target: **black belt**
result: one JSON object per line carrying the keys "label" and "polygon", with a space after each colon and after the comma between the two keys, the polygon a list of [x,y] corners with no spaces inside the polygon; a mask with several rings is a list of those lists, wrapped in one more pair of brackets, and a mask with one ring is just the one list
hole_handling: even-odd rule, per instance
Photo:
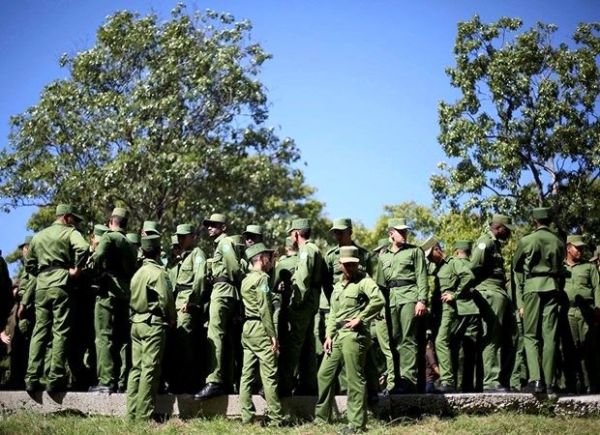
{"label": "black belt", "polygon": [[245,317],[244,321],[261,321],[261,318],[257,316],[252,316],[248,317]]}
{"label": "black belt", "polygon": [[214,283],[227,283],[233,285],[233,283],[228,279],[230,278],[224,277],[218,277],[214,279]]}
{"label": "black belt", "polygon": [[536,272],[527,274],[526,279],[538,277],[548,277],[557,278],[558,276],[558,274],[549,272],[541,272],[535,273]]}
{"label": "black belt", "polygon": [[188,285],[180,285],[176,284],[175,289],[176,292],[186,290],[191,290],[192,288],[192,286]]}
{"label": "black belt", "polygon": [[388,281],[387,286],[389,288],[395,288],[407,286],[412,285],[417,283],[413,280],[409,280],[399,279],[397,280],[392,280]]}
{"label": "black belt", "polygon": [[45,266],[39,269],[38,273],[47,272],[48,272],[61,269],[61,270],[65,270],[69,269],[65,266],[51,265],[47,266]]}

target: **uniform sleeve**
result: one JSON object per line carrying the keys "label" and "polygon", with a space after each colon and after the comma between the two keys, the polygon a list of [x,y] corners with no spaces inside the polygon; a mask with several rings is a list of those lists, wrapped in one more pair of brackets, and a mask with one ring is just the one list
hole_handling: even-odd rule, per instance
{"label": "uniform sleeve", "polygon": [[206,269],[207,265],[205,253],[201,249],[197,249],[194,251],[193,266],[193,270],[194,276],[192,286],[192,291],[196,296],[194,299],[197,301],[201,301],[204,295],[205,287]]}
{"label": "uniform sleeve", "polygon": [[[336,332],[336,327],[337,309],[337,304],[333,303],[333,299],[330,305],[330,311],[326,321],[326,337],[333,338]],[[336,292],[335,286],[331,296]]]}
{"label": "uniform sleeve", "polygon": [[330,256],[328,252],[325,258],[325,264],[323,280],[322,288],[325,295],[328,301],[330,300],[333,289],[333,272],[334,266],[332,256]]}
{"label": "uniform sleeve", "polygon": [[21,299],[21,304],[25,306],[25,307],[29,307],[33,305],[33,299],[35,288],[35,278],[28,273],[24,272],[19,282],[19,292],[22,292]]}
{"label": "uniform sleeve", "polygon": [[524,251],[524,246],[521,239],[518,244],[515,253],[513,257],[512,270],[512,283],[514,287],[513,293],[514,293],[516,300],[517,309],[521,309],[523,306],[523,301],[524,273],[524,260],[525,256]]}
{"label": "uniform sleeve", "polygon": [[590,267],[591,271],[590,281],[593,292],[594,304],[595,308],[600,308],[600,273],[595,265],[590,265],[593,267]]}
{"label": "uniform sleeve", "polygon": [[486,265],[486,251],[490,246],[481,239],[479,240],[472,250],[472,254],[470,262],[470,267],[471,271],[475,277],[475,285],[476,285],[485,279]]}
{"label": "uniform sleeve", "polygon": [[384,297],[376,283],[370,278],[364,278],[361,283],[361,291],[368,297],[368,303],[358,316],[363,323],[368,323],[377,316],[378,316],[385,303]]}
{"label": "uniform sleeve", "polygon": [[234,248],[233,243],[230,239],[226,238],[220,242],[219,247],[222,257],[223,263],[227,271],[228,278],[233,282],[238,282],[238,279],[241,273],[240,264],[236,254],[235,247]]}
{"label": "uniform sleeve", "polygon": [[168,277],[167,271],[161,271],[157,279],[156,285],[155,289],[159,296],[159,302],[161,309],[165,316],[166,320],[169,324],[174,324],[176,321],[176,316],[175,303],[173,294]]}
{"label": "uniform sleeve", "polygon": [[263,326],[267,334],[270,338],[277,337],[276,329],[274,325],[273,316],[273,306],[271,297],[272,295],[270,287],[269,289],[268,277],[265,276],[259,281],[257,290],[258,310]]}
{"label": "uniform sleeve", "polygon": [[475,281],[475,277],[470,269],[461,261],[453,261],[454,272],[458,278],[458,282],[456,290],[457,297],[464,297],[469,291],[472,287]]}
{"label": "uniform sleeve", "polygon": [[307,248],[304,246],[300,248],[299,254],[299,258],[296,269],[292,277],[292,285],[294,302],[299,303],[304,301],[306,293],[310,290],[310,281],[311,277],[310,273],[312,269],[314,261],[314,256],[309,253]]}
{"label": "uniform sleeve", "polygon": [[414,255],[415,273],[416,283],[418,290],[418,301],[427,301],[429,294],[429,287],[428,274],[427,263],[425,257],[424,251],[420,248],[416,248],[414,251]]}
{"label": "uniform sleeve", "polygon": [[36,246],[36,238],[34,237],[31,241],[28,254],[24,260],[25,271],[33,276],[37,276],[38,272],[38,262]]}

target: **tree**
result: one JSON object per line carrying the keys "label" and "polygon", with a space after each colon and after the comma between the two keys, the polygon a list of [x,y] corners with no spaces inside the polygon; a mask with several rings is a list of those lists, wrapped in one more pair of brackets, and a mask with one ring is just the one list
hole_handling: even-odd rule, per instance
{"label": "tree", "polygon": [[528,215],[528,209],[537,206],[551,206],[555,209],[560,230],[600,233],[597,220],[591,212],[596,209],[597,183],[600,172],[600,125],[598,119],[598,96],[600,92],[600,74],[598,63],[600,52],[600,23],[580,24],[575,31],[572,44],[554,44],[552,38],[557,26],[540,23],[525,31],[521,31],[522,20],[503,18],[491,24],[482,23],[476,15],[472,20],[459,23],[454,51],[456,65],[446,70],[452,86],[460,91],[460,97],[455,103],[441,102],[438,109],[440,130],[438,139],[445,153],[455,164],[444,162],[439,165],[442,173],[431,177],[431,185],[437,205],[448,205],[454,209],[504,211],[524,220]]}
{"label": "tree", "polygon": [[313,189],[305,184],[299,165],[301,155],[293,140],[279,138],[273,129],[267,127],[268,103],[265,87],[258,79],[261,67],[271,56],[250,39],[251,24],[247,21],[236,22],[231,15],[212,12],[190,14],[180,5],[174,9],[170,20],[160,21],[156,15],[142,16],[126,11],[114,14],[98,29],[96,44],[89,49],[61,57],[60,64],[68,70],[68,77],[45,86],[38,104],[12,118],[8,147],[0,153],[0,204],[5,212],[23,205],[36,205],[43,208],[29,223],[34,230],[47,223],[53,205],[62,201],[76,204],[90,223],[104,221],[114,205],[127,206],[132,213],[133,228],[146,219],[158,220],[167,232],[182,222],[199,222],[213,211],[226,212],[232,220],[231,226],[240,231],[249,222],[263,222],[280,237],[290,216],[301,215],[315,219],[321,214],[322,204],[311,198]]}

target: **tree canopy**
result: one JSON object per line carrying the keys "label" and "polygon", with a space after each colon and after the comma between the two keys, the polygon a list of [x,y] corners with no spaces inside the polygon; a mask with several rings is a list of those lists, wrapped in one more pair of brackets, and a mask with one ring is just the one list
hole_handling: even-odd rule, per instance
{"label": "tree canopy", "polygon": [[281,235],[290,216],[301,215],[315,219],[320,215],[323,205],[310,197],[314,189],[306,185],[300,166],[300,151],[292,139],[279,137],[267,124],[269,106],[265,87],[259,79],[261,67],[271,56],[251,38],[251,24],[247,21],[236,21],[231,15],[213,12],[189,13],[179,4],[168,20],[161,20],[155,15],[142,16],[126,11],[115,13],[98,29],[95,46],[60,58],[60,64],[68,71],[67,78],[54,81],[45,87],[37,104],[12,118],[8,145],[0,154],[0,204],[5,212],[25,204],[42,207],[28,225],[35,230],[46,224],[56,203],[69,202],[77,205],[89,223],[104,221],[114,205],[127,206],[132,214],[132,227],[137,227],[145,219],[157,220],[169,231],[182,222],[198,223],[212,212],[226,212],[237,229],[250,222],[267,222],[270,232]]}
{"label": "tree canopy", "polygon": [[437,204],[455,209],[504,211],[522,219],[527,218],[529,209],[536,206],[552,206],[556,212],[559,228],[565,231],[579,231],[599,235],[597,197],[600,172],[600,126],[598,118],[600,83],[599,57],[600,53],[600,23],[582,24],[577,27],[570,43],[553,43],[556,26],[540,23],[524,31],[521,19],[504,18],[486,25],[476,16],[469,21],[459,23],[454,52],[456,64],[446,70],[451,84],[461,95],[456,102],[442,101],[439,105],[440,144],[451,161],[440,163],[441,173],[431,177],[431,185]]}

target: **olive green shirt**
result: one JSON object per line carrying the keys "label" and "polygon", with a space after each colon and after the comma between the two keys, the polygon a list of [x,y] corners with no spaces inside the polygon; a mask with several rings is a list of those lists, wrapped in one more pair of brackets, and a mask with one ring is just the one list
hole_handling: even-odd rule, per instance
{"label": "olive green shirt", "polygon": [[385,302],[384,297],[375,281],[371,278],[359,272],[359,274],[350,281],[341,280],[336,283],[333,290],[331,298],[331,309],[327,319],[326,332],[326,336],[332,338],[338,333],[343,334],[353,331],[341,327],[344,322],[358,318],[363,322],[358,331],[364,334],[368,334],[371,320],[378,316],[384,306]]}
{"label": "olive green shirt", "polygon": [[299,247],[298,260],[292,279],[292,287],[291,306],[295,308],[300,308],[315,312],[318,310],[319,300],[323,278],[325,271],[325,265],[324,260],[317,246],[311,241],[307,239],[306,243]]}
{"label": "olive green shirt", "polygon": [[[390,294],[394,293],[396,302],[401,305],[406,303],[427,302],[429,292],[428,273],[427,264],[423,250],[419,247],[405,243],[398,251],[393,252],[390,247],[385,248],[379,256],[378,267],[376,274],[377,278],[377,284],[390,290]],[[395,281],[403,281],[407,282],[401,286],[396,285]]]}
{"label": "olive green shirt", "polygon": [[577,302],[582,299],[584,301],[591,304],[596,308],[600,308],[600,275],[594,263],[586,262],[581,262],[571,265],[565,262],[564,265],[564,275],[565,279],[564,290],[567,295],[569,300],[572,304]]}
{"label": "olive green shirt", "polygon": [[173,295],[167,273],[163,267],[159,263],[152,259],[145,259],[142,265],[135,273],[131,281],[131,297],[129,302],[131,311],[131,321],[134,323],[148,322],[152,324],[165,325],[173,325],[176,321],[175,305]]}
{"label": "olive green shirt", "polygon": [[[342,279],[343,275],[339,262],[340,250],[340,246],[337,246],[330,249],[325,256],[326,269],[323,284],[323,291],[321,292],[319,309],[325,310],[329,310],[329,301],[334,285]],[[358,248],[358,254],[360,270],[372,276],[372,267],[371,253],[367,250],[353,242],[352,245]]]}
{"label": "olive green shirt", "polygon": [[201,248],[195,247],[194,249],[182,253],[179,261],[176,267],[176,271],[174,291],[176,296],[176,308],[179,309],[185,304],[192,304],[199,305],[200,299],[205,287],[204,284],[206,273],[206,257]]}
{"label": "olive green shirt", "polygon": [[513,278],[518,309],[523,307],[523,294],[533,292],[544,292],[562,289],[563,262],[565,255],[565,245],[547,226],[541,226],[528,235],[522,238],[519,242],[513,258]]}
{"label": "olive green shirt", "polygon": [[[286,255],[278,258],[274,271],[271,275],[271,280],[273,292],[272,298],[274,307],[274,323],[279,325],[279,318],[282,306],[289,306],[291,289],[291,279],[298,262],[298,254]],[[285,286],[283,291],[279,291],[279,285],[282,281]]]}
{"label": "olive green shirt", "polygon": [[496,291],[506,294],[506,277],[504,265],[504,261],[501,250],[501,243],[490,231],[480,237],[473,246],[470,262],[470,268],[475,277],[474,288],[480,291]]}
{"label": "olive green shirt", "polygon": [[[211,297],[223,297],[238,298],[236,287],[240,281],[241,271],[240,260],[237,254],[235,244],[233,240],[223,233],[215,239],[216,247],[212,258],[209,260],[214,284]],[[220,279],[227,280],[227,282],[219,282]]]}
{"label": "olive green shirt", "polygon": [[25,260],[26,271],[36,278],[36,290],[42,290],[55,287],[64,288],[68,286],[69,277],[68,268],[84,265],[89,253],[89,245],[78,230],[72,226],[56,222],[36,234],[31,241],[28,255]]}
{"label": "olive green shirt", "polygon": [[250,265],[248,273],[241,283],[241,295],[244,307],[245,318],[249,321],[260,321],[268,338],[277,338],[277,330],[274,325],[273,315],[274,309],[272,299],[272,293],[269,284],[269,275],[262,271],[254,269]]}
{"label": "olive green shirt", "polygon": [[454,257],[445,257],[437,266],[433,273],[435,280],[436,286],[439,286],[439,292],[442,296],[445,293],[453,294],[454,300],[450,303],[456,305],[458,315],[470,315],[480,313],[471,296],[471,289],[475,278],[470,269],[468,260],[459,259]]}
{"label": "olive green shirt", "polygon": [[120,299],[128,299],[130,294],[130,285],[131,279],[138,267],[137,258],[137,251],[133,244],[127,239],[124,230],[108,230],[100,239],[92,258],[99,268],[100,276],[100,289]]}

